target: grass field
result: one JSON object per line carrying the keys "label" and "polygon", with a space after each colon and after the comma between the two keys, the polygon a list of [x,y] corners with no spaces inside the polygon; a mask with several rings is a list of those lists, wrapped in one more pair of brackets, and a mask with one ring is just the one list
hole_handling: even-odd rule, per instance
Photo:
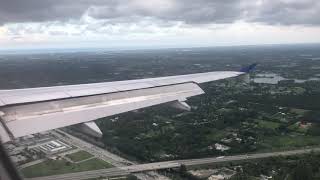
{"label": "grass field", "polygon": [[218,141],[225,137],[227,133],[228,132],[216,129],[212,129],[210,133],[208,134],[206,138],[209,140],[214,141]]}
{"label": "grass field", "polygon": [[299,147],[304,147],[309,146],[320,145],[320,137],[316,136],[312,136],[296,135],[291,136],[287,135],[285,136],[277,136],[265,137],[261,142],[260,140],[259,145],[265,149],[270,149],[268,150],[275,149],[287,149]]}
{"label": "grass field", "polygon": [[280,123],[269,121],[259,120],[255,121],[257,122],[259,127],[262,128],[271,129],[275,129],[279,127],[280,125]]}
{"label": "grass field", "polygon": [[306,113],[310,111],[308,110],[302,109],[292,108],[289,110],[293,113],[295,113],[301,116],[302,116]]}
{"label": "grass field", "polygon": [[65,155],[73,161],[76,162],[81,161],[92,157],[94,156],[89,153],[85,151],[79,151],[71,154]]}
{"label": "grass field", "polygon": [[24,176],[28,178],[35,177],[52,175],[59,174],[75,172],[93,170],[107,168],[109,168],[113,166],[106,162],[96,158],[83,162],[81,163],[71,163],[65,160],[48,160],[44,162],[31,166],[25,168],[21,170],[21,172]]}
{"label": "grass field", "polygon": [[291,125],[287,128],[293,131],[295,131],[301,133],[307,133],[309,128],[308,127],[304,128],[300,127],[299,122],[296,123]]}

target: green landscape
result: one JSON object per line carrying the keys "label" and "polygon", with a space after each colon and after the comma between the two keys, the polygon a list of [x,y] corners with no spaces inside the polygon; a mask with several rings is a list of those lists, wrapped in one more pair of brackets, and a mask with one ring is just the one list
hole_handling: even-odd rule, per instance
{"label": "green landscape", "polygon": [[76,172],[92,170],[107,168],[113,167],[110,164],[102,160],[95,158],[82,162],[78,163],[72,163],[64,159],[54,160],[47,160],[41,163],[39,163],[35,165],[27,167],[21,170],[21,172],[24,176],[25,177],[29,178],[34,177],[46,176],[60,174]]}
{"label": "green landscape", "polygon": [[[319,122],[315,106],[320,106],[318,101],[309,101],[310,98],[320,97],[320,93],[317,89],[318,82],[294,83],[283,83],[279,85],[259,84],[255,83],[245,84],[236,80],[221,81],[204,85],[205,95],[193,98],[188,101],[193,108],[189,113],[173,109],[166,105],[149,108],[116,116],[98,122],[104,134],[103,140],[107,147],[113,147],[125,154],[144,162],[178,159],[195,158],[210,156],[230,155],[242,153],[284,150],[320,145]],[[212,148],[216,143],[221,144],[230,148],[223,151]],[[292,94],[291,89],[305,89],[303,94]]]}
{"label": "green landscape", "polygon": [[[234,155],[320,147],[320,60],[319,45],[303,45],[295,46],[275,45],[273,46],[251,46],[204,48],[174,49],[110,52],[106,51],[74,53],[65,53],[18,55],[3,56],[1,70],[4,75],[0,79],[2,89],[33,87],[101,82],[166,76],[225,70],[238,70],[242,67],[254,63],[258,63],[256,70],[250,74],[251,81],[246,83],[238,79],[233,79],[217,81],[200,85],[206,94],[190,98],[186,101],[191,107],[191,111],[183,111],[173,108],[168,104],[150,107],[105,118],[95,121],[103,133],[103,138],[90,137],[78,130],[76,136],[130,160],[140,163],[182,159],[212,157],[212,158]],[[317,180],[319,167],[316,162],[320,160],[317,153],[303,156],[283,157],[254,161],[238,165],[232,163],[225,166],[231,170],[236,171],[235,179],[261,179],[261,175],[280,179],[295,180],[300,177],[293,172],[300,168],[309,171],[312,165],[312,178]],[[67,155],[65,159],[49,160],[21,170],[26,177],[41,176],[55,174],[110,167],[108,163],[99,161],[82,150],[73,154]],[[178,170],[169,170],[163,173],[172,172],[177,179],[186,179]],[[64,129],[71,133],[77,126]],[[252,172],[256,166],[262,171]],[[16,73],[24,72],[25,76]],[[312,159],[316,160],[309,163]]]}

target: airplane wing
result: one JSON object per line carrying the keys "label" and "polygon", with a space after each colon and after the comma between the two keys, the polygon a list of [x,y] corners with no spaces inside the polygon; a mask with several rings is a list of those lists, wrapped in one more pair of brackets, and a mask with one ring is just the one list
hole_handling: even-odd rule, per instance
{"label": "airplane wing", "polygon": [[102,133],[93,121],[93,120],[134,110],[159,104],[171,102],[174,107],[186,109],[191,109],[185,102],[188,97],[199,95],[205,92],[197,85],[201,83],[234,77],[244,74],[253,68],[249,66],[241,71],[220,71],[185,75],[122,81],[99,83],[35,88],[7,90],[0,90],[0,136],[2,142],[10,141],[15,138],[44,131],[71,125],[83,123],[88,128],[100,134]]}

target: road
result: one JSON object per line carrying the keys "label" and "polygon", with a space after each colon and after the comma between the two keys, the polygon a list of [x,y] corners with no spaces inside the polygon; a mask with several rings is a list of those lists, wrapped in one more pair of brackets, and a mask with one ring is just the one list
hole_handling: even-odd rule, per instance
{"label": "road", "polygon": [[[109,163],[117,167],[121,167],[129,165],[133,165],[137,163],[130,161],[129,161],[123,158],[95,145],[89,143],[70,134],[65,132],[58,129],[51,131],[56,137],[58,137],[64,141],[88,152],[96,157]],[[147,172],[145,173],[139,173],[135,174],[135,176],[142,180],[153,180],[151,179],[160,180],[169,180],[169,178],[154,172]],[[60,134],[64,134],[66,136],[64,136]],[[128,174],[123,174],[126,175]]]}
{"label": "road", "polygon": [[206,158],[198,159],[180,160],[176,161],[181,164],[183,164],[187,166],[200,165],[216,163],[221,163],[233,161],[250,160],[266,158],[277,156],[287,156],[300,154],[304,154],[309,153],[313,151],[315,152],[319,152],[320,150],[320,148],[311,148],[307,149],[295,150],[279,152],[262,153],[252,154],[238,155],[232,156],[228,156],[221,158]]}
{"label": "road", "polygon": [[237,161],[246,160],[251,160],[271,157],[278,156],[287,156],[301,154],[309,153],[312,151],[320,151],[320,148],[310,148],[310,149],[275,152],[265,153],[251,154],[239,155],[222,157],[218,158],[217,157],[196,159],[180,160],[160,162],[143,164],[127,166],[113,168],[105,169],[90,171],[75,173],[65,174],[27,179],[30,180],[66,180],[83,179],[103,177],[110,177],[126,175],[133,173],[163,169],[174,168],[178,168],[183,164],[187,166],[203,165],[208,164],[214,164]]}
{"label": "road", "polygon": [[27,167],[32,166],[39,163],[46,161],[48,159],[39,159],[37,160],[23,164],[19,166],[18,165],[18,169],[22,169]]}

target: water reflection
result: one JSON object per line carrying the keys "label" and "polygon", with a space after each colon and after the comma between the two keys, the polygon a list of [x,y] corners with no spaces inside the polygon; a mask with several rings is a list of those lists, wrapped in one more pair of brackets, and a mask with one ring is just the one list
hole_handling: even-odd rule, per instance
{"label": "water reflection", "polygon": [[253,79],[253,82],[258,83],[275,84],[276,84],[280,81],[285,80],[294,80],[295,83],[302,83],[308,81],[314,80],[315,81],[320,81],[320,78],[318,77],[314,77],[307,79],[291,79],[285,78],[277,74],[273,73],[259,73],[261,74],[257,74]]}

